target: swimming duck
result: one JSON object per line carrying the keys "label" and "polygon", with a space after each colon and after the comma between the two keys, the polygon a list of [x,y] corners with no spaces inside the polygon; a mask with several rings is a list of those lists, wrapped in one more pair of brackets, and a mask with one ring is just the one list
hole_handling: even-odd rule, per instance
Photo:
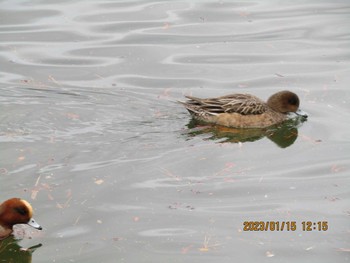
{"label": "swimming duck", "polygon": [[307,119],[307,115],[299,110],[299,106],[300,102],[298,96],[294,93],[290,91],[281,91],[274,94],[265,102],[255,96],[248,94],[233,94],[220,97],[203,99],[190,96],[185,96],[188,100],[185,102],[181,102],[190,113],[194,119],[205,122],[229,127],[240,128],[263,128],[280,123],[288,119],[288,113],[293,112]]}
{"label": "swimming duck", "polygon": [[39,230],[43,229],[32,217],[33,211],[32,206],[25,200],[18,198],[12,198],[7,200],[0,205],[0,240],[5,238],[9,236],[13,231],[13,226],[17,224],[27,224]]}

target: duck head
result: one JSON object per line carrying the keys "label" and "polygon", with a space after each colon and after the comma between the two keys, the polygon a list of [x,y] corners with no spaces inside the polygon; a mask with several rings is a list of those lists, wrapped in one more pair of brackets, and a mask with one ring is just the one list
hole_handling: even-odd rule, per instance
{"label": "duck head", "polygon": [[13,225],[20,224],[27,224],[39,230],[43,228],[32,218],[33,212],[32,206],[25,200],[18,198],[12,198],[7,200],[0,205],[0,226],[5,229],[12,229]]}
{"label": "duck head", "polygon": [[267,102],[268,106],[274,110],[274,111],[286,114],[286,113],[293,112],[303,117],[307,118],[307,114],[306,113],[299,110],[300,101],[298,96],[294,93],[290,91],[281,91],[276,93],[271,96],[270,97]]}

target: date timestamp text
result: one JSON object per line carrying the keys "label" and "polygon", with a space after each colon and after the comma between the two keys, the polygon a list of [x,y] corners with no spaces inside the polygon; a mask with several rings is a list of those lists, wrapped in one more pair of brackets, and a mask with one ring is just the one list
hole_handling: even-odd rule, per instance
{"label": "date timestamp text", "polygon": [[302,232],[303,231],[327,231],[328,229],[328,222],[326,221],[319,221],[315,222],[311,221],[304,221],[299,224],[298,225],[296,221],[244,221],[243,224],[243,231],[296,231],[298,227],[301,227]]}

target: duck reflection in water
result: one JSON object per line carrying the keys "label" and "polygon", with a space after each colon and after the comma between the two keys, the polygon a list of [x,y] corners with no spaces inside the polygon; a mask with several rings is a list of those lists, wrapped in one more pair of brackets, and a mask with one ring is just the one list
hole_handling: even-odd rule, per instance
{"label": "duck reflection in water", "polygon": [[0,241],[0,262],[7,262],[24,263],[28,263],[32,262],[32,253],[37,249],[42,246],[42,244],[38,244],[34,246],[27,248],[23,248],[17,243],[21,240],[17,240],[14,236],[9,236],[9,237],[5,239]]}
{"label": "duck reflection in water", "polygon": [[296,117],[298,118],[291,119],[277,125],[275,125],[265,128],[232,128],[204,123],[198,120],[192,119],[187,126],[191,130],[188,130],[186,134],[191,137],[199,135],[211,134],[205,139],[212,140],[220,140],[220,143],[224,143],[229,142],[233,143],[246,142],[251,142],[259,140],[266,137],[272,141],[278,146],[282,148],[286,148],[290,146],[294,143],[298,136],[298,127],[307,119],[302,117]]}

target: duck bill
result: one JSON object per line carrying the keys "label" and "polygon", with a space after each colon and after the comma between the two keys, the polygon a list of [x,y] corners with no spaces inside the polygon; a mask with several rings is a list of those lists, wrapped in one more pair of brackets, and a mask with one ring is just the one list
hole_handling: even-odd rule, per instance
{"label": "duck bill", "polygon": [[306,118],[308,117],[308,114],[305,112],[299,109],[294,113],[297,114],[299,116]]}
{"label": "duck bill", "polygon": [[39,230],[42,230],[42,228],[32,217],[28,222],[27,224],[30,226],[33,226],[31,227],[35,228]]}

